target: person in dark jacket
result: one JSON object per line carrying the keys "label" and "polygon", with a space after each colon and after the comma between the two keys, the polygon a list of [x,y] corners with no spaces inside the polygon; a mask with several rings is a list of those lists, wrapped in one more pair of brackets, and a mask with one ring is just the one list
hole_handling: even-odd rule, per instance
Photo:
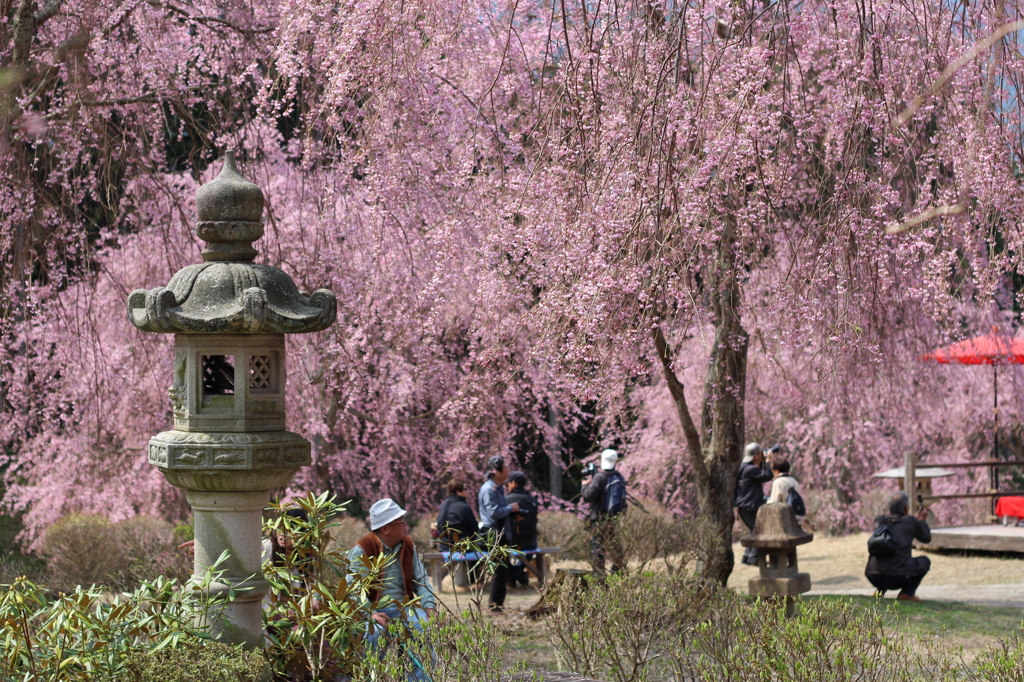
{"label": "person in dark jacket", "polygon": [[[773,478],[772,471],[760,444],[753,442],[747,445],[740,469],[736,490],[734,505],[737,509],[740,519],[747,528],[749,532],[753,531],[758,509],[765,503],[763,484]],[[751,565],[757,565],[757,548],[746,548],[740,563]]]}
{"label": "person in dark jacket", "polygon": [[479,526],[475,515],[472,509],[468,504],[465,495],[465,482],[460,479],[454,479],[448,483],[447,489],[448,495],[441,505],[436,524],[439,542],[442,551],[449,551],[452,544],[463,540],[472,539],[477,536]]}
{"label": "person in dark jacket", "polygon": [[605,575],[605,559],[607,554],[611,560],[613,573],[619,569],[618,563],[622,561],[622,550],[616,536],[616,525],[614,516],[606,510],[606,494],[612,475],[622,479],[622,475],[615,470],[619,455],[615,449],[605,449],[600,456],[600,468],[593,476],[582,480],[581,498],[591,506],[589,514],[591,534],[591,561],[595,570],[601,575]]}
{"label": "person in dark jacket", "polygon": [[[513,538],[512,547],[518,550],[535,550],[538,546],[537,530],[538,502],[530,492],[526,490],[527,478],[523,471],[514,471],[510,474],[506,485],[507,489],[506,500],[509,504],[518,503],[519,511],[512,515]],[[514,586],[518,584],[524,587],[528,586],[529,582],[527,570],[521,561],[513,559],[509,572],[509,585]]]}
{"label": "person in dark jacket", "polygon": [[927,544],[931,541],[930,528],[925,521],[928,511],[927,507],[919,507],[916,516],[908,516],[909,498],[903,491],[891,495],[889,502],[889,514],[877,517],[874,523],[875,530],[885,524],[896,542],[897,550],[892,556],[884,557],[869,556],[865,572],[866,577],[877,590],[876,597],[882,597],[887,590],[899,589],[898,600],[921,601],[916,595],[916,590],[930,569],[930,559],[924,556],[912,557],[911,552],[914,539]]}

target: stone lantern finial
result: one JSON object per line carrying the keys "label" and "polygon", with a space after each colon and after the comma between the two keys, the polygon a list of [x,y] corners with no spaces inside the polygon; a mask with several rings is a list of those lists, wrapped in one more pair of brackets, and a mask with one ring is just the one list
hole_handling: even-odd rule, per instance
{"label": "stone lantern finial", "polygon": [[263,236],[263,221],[264,195],[258,186],[245,179],[239,172],[235,164],[234,152],[230,150],[225,153],[225,163],[216,179],[200,187],[196,193],[197,235],[208,244],[201,254],[205,261],[231,261],[246,262],[253,261],[258,252],[251,244]]}
{"label": "stone lantern finial", "polygon": [[323,330],[334,323],[336,315],[336,298],[330,290],[320,289],[309,295],[300,292],[291,277],[277,267],[252,262],[258,253],[251,243],[263,236],[262,216],[264,200],[262,191],[239,174],[235,164],[233,152],[228,151],[221,172],[216,179],[200,187],[196,196],[198,217],[197,235],[208,243],[202,254],[205,262],[187,266],[174,275],[166,287],[133,291],[128,298],[128,320],[140,330],[153,332],[210,334],[215,333],[305,333]]}

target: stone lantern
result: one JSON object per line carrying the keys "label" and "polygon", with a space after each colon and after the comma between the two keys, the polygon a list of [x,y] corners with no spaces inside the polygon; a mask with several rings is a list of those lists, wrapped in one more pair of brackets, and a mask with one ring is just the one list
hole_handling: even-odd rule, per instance
{"label": "stone lantern", "polygon": [[810,574],[798,572],[796,546],[813,541],[813,534],[805,532],[799,525],[791,506],[783,503],[770,503],[759,507],[753,532],[740,539],[742,546],[758,548],[759,577],[750,580],[748,588],[751,595],[769,598],[786,597],[786,614],[792,616],[794,612],[794,597],[811,590]]}
{"label": "stone lantern", "polygon": [[263,236],[263,192],[239,174],[230,150],[218,177],[197,190],[197,235],[208,244],[202,252],[203,262],[185,267],[174,275],[166,287],[131,292],[126,307],[130,322],[140,330],[175,334],[173,380],[169,391],[173,414],[173,429],[154,436],[149,443],[148,458],[172,485],[184,489],[195,516],[195,577],[200,577],[227,549],[230,555],[215,590],[244,589],[213,620],[213,634],[222,641],[263,647],[262,600],[270,587],[261,572],[262,513],[273,490],[285,486],[301,466],[310,464],[310,443],[300,435],[285,430],[285,334],[321,331],[336,321],[336,298],[325,288],[308,295],[300,292],[290,277],[278,268],[253,262],[258,252],[251,244]]}

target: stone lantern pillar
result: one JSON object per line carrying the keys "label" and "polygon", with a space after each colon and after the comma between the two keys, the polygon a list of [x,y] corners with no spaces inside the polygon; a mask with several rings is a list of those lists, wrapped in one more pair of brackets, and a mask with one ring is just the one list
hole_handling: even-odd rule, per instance
{"label": "stone lantern pillar", "polygon": [[197,190],[197,235],[208,244],[202,252],[203,262],[185,267],[174,275],[166,287],[131,292],[127,304],[128,320],[141,331],[175,333],[173,377],[169,391],[173,414],[173,429],[154,436],[149,443],[148,458],[172,485],[184,489],[195,516],[195,577],[200,576],[227,550],[231,555],[214,590],[245,589],[214,618],[213,636],[228,643],[263,647],[262,600],[270,587],[261,572],[262,513],[273,490],[285,486],[301,466],[310,464],[310,443],[300,435],[285,430],[286,334],[322,331],[336,320],[336,298],[325,288],[308,295],[300,292],[291,278],[279,268],[253,262],[258,252],[251,244],[263,236],[263,192],[239,174],[230,150],[218,178]]}
{"label": "stone lantern pillar", "polygon": [[813,534],[805,532],[799,525],[791,506],[783,503],[768,503],[759,508],[753,531],[739,540],[742,546],[758,548],[759,577],[750,580],[748,588],[751,595],[769,598],[786,597],[786,614],[791,617],[794,612],[794,598],[812,588],[809,574],[798,572],[796,546],[813,541]]}

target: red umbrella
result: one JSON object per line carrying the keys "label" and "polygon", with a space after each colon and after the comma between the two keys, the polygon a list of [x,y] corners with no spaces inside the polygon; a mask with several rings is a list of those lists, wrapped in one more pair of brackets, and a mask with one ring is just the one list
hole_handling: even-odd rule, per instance
{"label": "red umbrella", "polygon": [[998,365],[1003,364],[1024,364],[1024,339],[999,335],[997,327],[993,327],[991,334],[968,339],[936,350],[926,355],[922,359],[936,361],[943,364],[967,364],[971,365],[984,364]]}
{"label": "red umbrella", "polygon": [[[989,364],[993,366],[994,426],[995,431],[994,436],[993,459],[998,459],[998,403],[997,370],[998,365],[1017,364],[1024,364],[1024,339],[1000,335],[997,327],[993,326],[990,334],[969,339],[938,349],[922,357],[922,360],[929,360],[944,364],[963,364],[968,365]],[[998,476],[998,469],[992,468],[992,488],[996,487]]]}

